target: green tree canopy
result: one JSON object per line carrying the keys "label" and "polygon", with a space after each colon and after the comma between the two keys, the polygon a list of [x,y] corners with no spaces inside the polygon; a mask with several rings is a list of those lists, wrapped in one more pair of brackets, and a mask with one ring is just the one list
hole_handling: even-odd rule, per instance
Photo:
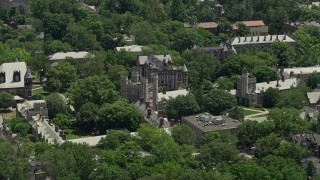
{"label": "green tree canopy", "polygon": [[219,115],[227,110],[232,108],[233,107],[237,104],[237,101],[235,97],[228,92],[218,89],[211,89],[205,96],[205,100],[204,107],[206,111],[215,115]]}
{"label": "green tree canopy", "polygon": [[178,120],[179,119],[183,116],[191,115],[199,112],[200,110],[199,106],[197,103],[196,99],[191,95],[184,96],[180,95],[175,98],[170,99],[167,103],[165,109],[165,113],[166,113],[168,118],[170,119],[174,119]]}
{"label": "green tree canopy", "polygon": [[0,106],[2,109],[6,109],[14,105],[15,101],[13,95],[7,92],[1,92],[0,95]]}

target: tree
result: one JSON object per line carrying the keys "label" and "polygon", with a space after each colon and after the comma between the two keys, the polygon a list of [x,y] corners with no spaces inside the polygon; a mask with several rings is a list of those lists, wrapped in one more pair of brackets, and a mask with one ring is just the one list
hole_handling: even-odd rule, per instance
{"label": "tree", "polygon": [[320,85],[320,73],[314,72],[311,74],[310,74],[307,80],[307,84],[306,82],[307,86],[308,86],[313,89],[317,88],[318,86],[319,83]]}
{"label": "tree", "polygon": [[185,6],[184,5],[182,1],[183,0],[173,0],[170,8],[170,15],[173,20],[176,20],[181,22],[185,22],[186,16],[187,18]]}
{"label": "tree", "polygon": [[73,51],[73,47],[66,42],[62,42],[59,40],[54,40],[52,41],[47,44],[46,43],[45,50],[46,54],[53,54],[57,52],[68,52]]}
{"label": "tree", "polygon": [[314,176],[316,174],[316,170],[314,165],[312,161],[308,161],[307,168],[306,167],[306,172],[308,176]]}
{"label": "tree", "polygon": [[45,99],[48,111],[49,118],[54,118],[58,113],[67,114],[68,112],[67,106],[65,101],[64,100],[61,96],[60,94],[54,93],[55,94],[51,94],[45,97]]}
{"label": "tree", "polygon": [[124,66],[120,65],[110,65],[112,66],[108,67],[107,75],[110,80],[115,83],[116,89],[119,90],[120,88],[120,82],[121,76],[129,74],[128,73],[128,72],[125,68]]}
{"label": "tree", "polygon": [[79,25],[80,24],[72,23],[70,24],[69,24],[66,30],[67,30],[67,34],[65,35],[64,40],[65,41],[77,50],[79,51],[88,50],[86,49],[95,50],[99,49],[99,44],[96,39],[96,36],[94,35],[84,27]]}
{"label": "tree", "polygon": [[273,132],[274,132],[275,128],[274,124],[272,122],[266,121],[260,123],[256,121],[255,121],[247,120],[249,121],[244,121],[238,128],[238,137],[241,144],[247,145],[247,144],[251,145],[256,142],[256,140],[266,136]]}
{"label": "tree", "polygon": [[116,101],[120,98],[119,94],[115,89],[115,87],[113,83],[105,76],[91,76],[84,79],[81,79],[72,84],[73,85],[69,88],[69,92],[68,94],[72,104],[76,110],[79,110],[82,105],[88,102],[94,103],[95,104],[99,106],[103,105],[105,103],[111,103]]}
{"label": "tree", "polygon": [[58,14],[45,13],[43,17],[43,25],[45,33],[51,35],[53,39],[61,39],[66,33],[68,24],[72,21],[72,19],[71,15],[65,14],[62,13]]}
{"label": "tree", "polygon": [[177,126],[173,128],[171,134],[176,143],[178,143],[179,145],[188,144],[186,145],[191,145],[195,144],[196,136],[195,132],[194,132],[190,126],[183,124],[178,126]]}
{"label": "tree", "polygon": [[89,131],[91,129],[95,127],[95,124],[98,117],[97,112],[98,114],[99,108],[96,104],[90,102],[86,102],[88,103],[83,104],[77,114],[77,123],[79,124],[79,128],[85,131]]}
{"label": "tree", "polygon": [[279,91],[277,89],[269,88],[263,93],[262,100],[263,98],[263,104],[262,102],[263,107],[270,108],[274,107],[277,103],[280,97]]}
{"label": "tree", "polygon": [[274,151],[280,147],[281,138],[280,138],[275,134],[271,134],[265,137],[261,138],[257,140],[254,146],[255,147],[254,152],[255,157],[259,158],[260,159],[269,155],[273,154]]}
{"label": "tree", "polygon": [[0,95],[0,106],[2,109],[6,109],[14,105],[15,101],[13,95],[7,92],[1,92]]}
{"label": "tree", "polygon": [[29,2],[30,8],[30,9],[33,15],[38,18],[41,19],[45,13],[49,11],[49,0],[32,0]]}
{"label": "tree", "polygon": [[285,108],[279,109],[280,108],[275,108],[270,111],[270,112],[268,116],[268,120],[274,121],[273,122],[276,128],[275,132],[279,133],[281,135],[286,136],[290,134],[290,133],[307,132],[309,128],[310,124],[306,121],[301,119],[299,115],[301,111],[294,109]]}
{"label": "tree", "polygon": [[120,100],[110,104],[109,103],[102,106],[98,113],[97,128],[99,129],[100,133],[104,132],[108,129],[117,128],[125,128],[131,131],[136,130],[142,122],[144,118],[143,114],[133,105],[123,100]]}
{"label": "tree", "polygon": [[280,96],[277,102],[276,107],[283,108],[293,108],[300,109],[307,105],[308,105],[308,100],[306,96],[307,92],[310,92],[310,88],[306,87],[295,87],[297,88],[293,88],[287,91],[282,92],[281,91]]}
{"label": "tree", "polygon": [[59,128],[66,129],[68,129],[69,128],[71,124],[69,119],[67,115],[63,114],[60,114],[60,113],[56,115],[52,120],[55,125],[59,126]]}
{"label": "tree", "polygon": [[271,53],[277,57],[279,66],[282,66],[287,67],[293,64],[293,62],[295,55],[294,49],[288,44],[284,42],[274,42],[271,46],[270,51],[271,49]]}
{"label": "tree", "polygon": [[278,75],[276,70],[266,66],[262,66],[255,68],[253,71],[253,76],[255,76],[257,80],[257,82],[260,82],[273,81],[278,79]]}
{"label": "tree", "polygon": [[51,92],[57,92],[53,90],[64,91],[69,88],[74,81],[76,81],[77,77],[77,70],[72,64],[67,61],[62,61],[56,66],[50,68],[46,74],[48,84],[46,84],[45,89]]}
{"label": "tree", "polygon": [[175,98],[171,98],[167,103],[165,108],[165,112],[168,118],[170,119],[174,119],[178,120],[179,119],[183,116],[191,115],[196,113],[200,111],[200,108],[195,98],[191,95],[184,96],[180,95]]}
{"label": "tree", "polygon": [[297,164],[294,160],[290,159],[291,158],[287,159],[281,157],[273,156],[268,156],[264,158],[263,158],[261,162],[261,166],[268,171],[271,178],[272,179],[291,179],[295,180],[304,179],[306,178],[306,173],[302,167]]}
{"label": "tree", "polygon": [[249,29],[246,25],[242,23],[239,23],[235,26],[237,26],[237,29],[235,33],[236,35],[241,37],[244,36],[248,36],[246,35],[250,34],[250,30]]}
{"label": "tree", "polygon": [[228,116],[237,120],[241,120],[240,121],[244,120],[244,110],[241,108],[237,106],[234,107],[228,111]]}
{"label": "tree", "polygon": [[235,141],[236,137],[232,136],[230,133],[226,132],[216,133],[218,132],[211,132],[207,134],[206,134],[204,138],[204,145],[200,147],[199,152],[200,153],[197,157],[197,158],[201,163],[203,165],[207,168],[212,168],[216,166],[218,164],[224,162],[233,161],[237,159],[239,153],[235,146]]}
{"label": "tree", "polygon": [[270,179],[269,172],[265,169],[257,164],[253,163],[240,162],[240,163],[233,164],[229,169],[229,171],[239,179]]}
{"label": "tree", "polygon": [[122,169],[118,166],[113,165],[109,165],[105,163],[101,164],[100,164],[97,169],[90,174],[89,179],[96,180],[113,179],[118,179],[123,180],[130,179],[128,172]]}
{"label": "tree", "polygon": [[230,90],[234,88],[234,82],[229,78],[223,77],[219,77],[216,82],[219,89],[226,90]]}
{"label": "tree", "polygon": [[210,90],[205,96],[205,100],[204,105],[205,110],[215,115],[219,115],[227,110],[232,108],[233,107],[237,104],[237,101],[235,97],[229,93],[223,90],[216,89],[212,89],[214,90]]}
{"label": "tree", "polygon": [[130,135],[129,133],[119,130],[112,130],[108,132],[106,137],[101,139],[99,143],[98,147],[104,149],[110,149],[114,150],[118,148],[125,143],[133,140]]}

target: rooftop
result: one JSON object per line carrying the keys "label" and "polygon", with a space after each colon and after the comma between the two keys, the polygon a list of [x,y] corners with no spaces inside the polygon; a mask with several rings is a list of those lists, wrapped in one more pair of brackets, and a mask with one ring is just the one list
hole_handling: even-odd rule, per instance
{"label": "rooftop", "polygon": [[314,72],[320,72],[320,66],[313,66],[311,67],[305,67],[289,68],[284,68],[283,71],[284,73],[289,74],[291,73],[296,74],[310,74]]}
{"label": "rooftop", "polygon": [[233,29],[238,29],[237,24],[242,23],[246,25],[246,27],[254,27],[261,26],[265,26],[264,22],[262,20],[259,20],[255,21],[246,21],[238,22],[234,24],[233,25]]}
{"label": "rooftop", "polygon": [[[256,86],[256,93],[261,93],[261,91],[264,91],[270,88],[272,88],[280,90],[284,90],[289,89],[295,87],[299,84],[299,79],[295,78],[291,78],[293,79],[287,79],[284,81],[278,80],[280,81],[270,81],[269,83],[267,82],[257,83]],[[279,86],[276,85],[279,84]]]}
{"label": "rooftop", "polygon": [[[24,87],[24,77],[27,71],[27,66],[25,62],[12,62],[10,63],[3,63],[0,67],[0,72],[5,72],[5,82],[0,84],[0,89],[11,88],[20,88]],[[13,82],[13,75],[15,71],[20,72],[20,81],[18,82]]]}
{"label": "rooftop", "polygon": [[89,54],[90,53],[85,51],[81,51],[79,52],[69,52],[63,53],[65,52],[59,52],[54,54],[49,57],[51,61],[52,60],[63,60],[67,58],[79,59],[83,59],[86,58]]}
{"label": "rooftop", "polygon": [[188,122],[188,124],[193,126],[196,127],[203,132],[208,132],[220,130],[232,129],[236,128],[241,124],[239,121],[226,116],[214,116],[209,113],[203,113],[199,114],[190,116],[182,117],[182,121],[184,121]]}
{"label": "rooftop", "polygon": [[162,62],[164,59],[168,64],[168,62],[172,62],[172,58],[171,55],[152,55],[148,56],[140,56],[138,57],[139,65],[143,65],[149,61],[153,61],[151,60],[154,59]]}
{"label": "rooftop", "polygon": [[272,43],[277,41],[290,43],[294,43],[295,41],[290,37],[286,35],[266,35],[264,36],[256,36],[240,37],[236,37],[231,40],[231,44],[232,46],[236,45],[240,45],[257,44]]}
{"label": "rooftop", "polygon": [[158,98],[160,102],[162,99],[169,100],[171,98],[175,98],[180,95],[186,96],[186,95],[190,92],[185,89],[179,89],[181,90],[168,91],[164,94],[165,93],[158,93]]}
{"label": "rooftop", "polygon": [[68,141],[73,143],[82,144],[86,144],[90,146],[90,147],[94,147],[98,145],[98,144],[101,139],[106,137],[106,135],[102,135],[98,136],[95,136],[82,138],[67,140]]}
{"label": "rooftop", "polygon": [[319,101],[320,97],[320,92],[307,92],[307,96],[310,104],[315,104]]}
{"label": "rooftop", "polygon": [[197,27],[200,27],[206,29],[213,29],[217,28],[218,24],[215,22],[201,22],[197,24]]}
{"label": "rooftop", "polygon": [[124,50],[130,52],[136,52],[137,53],[142,51],[142,47],[144,46],[134,45],[129,46],[117,47],[116,46],[116,51],[119,51]]}

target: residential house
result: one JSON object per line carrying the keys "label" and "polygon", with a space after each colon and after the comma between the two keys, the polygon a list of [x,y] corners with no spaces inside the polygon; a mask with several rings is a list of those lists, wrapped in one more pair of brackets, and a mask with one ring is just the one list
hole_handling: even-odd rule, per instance
{"label": "residential house", "polygon": [[319,155],[320,137],[320,135],[318,134],[306,134],[302,133],[304,134],[296,134],[291,136],[290,138],[293,143],[311,152],[314,156],[318,157]]}

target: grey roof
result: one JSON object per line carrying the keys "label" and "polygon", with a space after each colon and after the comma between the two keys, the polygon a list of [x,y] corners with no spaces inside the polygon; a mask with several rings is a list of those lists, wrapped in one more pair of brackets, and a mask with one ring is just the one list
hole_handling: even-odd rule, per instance
{"label": "grey roof", "polygon": [[232,46],[239,45],[259,44],[272,43],[278,41],[290,43],[296,42],[292,38],[286,35],[267,35],[265,36],[256,36],[240,37],[236,37],[232,39],[231,44]]}
{"label": "grey roof", "polygon": [[67,58],[79,59],[83,59],[87,57],[89,54],[90,53],[85,51],[82,51],[78,52],[69,52],[63,53],[65,52],[59,52],[54,54],[50,56],[50,60],[63,60]]}
{"label": "grey roof", "polygon": [[149,56],[139,56],[138,59],[139,65],[143,65],[147,63],[152,63],[156,61],[161,61],[162,63],[164,59],[166,63],[171,62],[172,62],[172,60],[171,55],[151,55]]}
{"label": "grey roof", "polygon": [[306,158],[301,160],[301,161],[303,165],[304,168],[306,169],[308,165],[308,162],[311,161],[316,169],[320,169],[320,159],[319,159],[316,157],[310,157]]}
{"label": "grey roof", "polygon": [[31,73],[30,68],[27,68],[27,70],[25,74],[24,78],[32,79],[33,77]]}
{"label": "grey roof", "polygon": [[[261,93],[262,91],[266,91],[267,89],[272,88],[280,90],[285,90],[289,89],[293,87],[297,87],[300,81],[300,80],[296,78],[291,78],[293,79],[286,79],[284,82],[280,80],[278,81],[270,81],[269,83],[267,82],[258,83],[256,84],[256,88],[255,92],[257,93]],[[279,84],[279,86],[276,85]]]}
{"label": "grey roof", "polygon": [[183,72],[188,72],[188,70],[185,64],[184,64],[183,68]]}
{"label": "grey roof", "polygon": [[[3,63],[0,67],[0,72],[5,72],[5,83],[1,83],[0,85],[0,89],[13,88],[23,88],[24,86],[24,78],[23,78],[26,73],[27,69],[27,66],[25,62],[13,62],[9,63]],[[18,82],[13,82],[13,75],[15,71],[20,72],[20,81]]]}
{"label": "grey roof", "polygon": [[[158,111],[156,111],[152,110],[151,115],[150,117],[147,117],[147,109],[145,104],[144,103],[140,104],[140,101],[137,101],[134,105],[144,114],[144,118],[147,123],[148,121],[148,123],[157,127],[159,127],[160,121],[160,116],[158,119]],[[164,123],[161,128],[169,128],[170,126],[170,122],[166,119],[168,118],[163,118],[164,122],[163,120]]]}
{"label": "grey roof", "polygon": [[98,136],[94,136],[81,138],[69,140],[66,140],[73,143],[82,144],[86,144],[90,146],[90,147],[94,147],[97,146],[101,139],[106,137],[106,135],[102,135]]}
{"label": "grey roof", "polygon": [[315,104],[319,101],[320,97],[320,92],[307,92],[307,96],[310,104]]}

